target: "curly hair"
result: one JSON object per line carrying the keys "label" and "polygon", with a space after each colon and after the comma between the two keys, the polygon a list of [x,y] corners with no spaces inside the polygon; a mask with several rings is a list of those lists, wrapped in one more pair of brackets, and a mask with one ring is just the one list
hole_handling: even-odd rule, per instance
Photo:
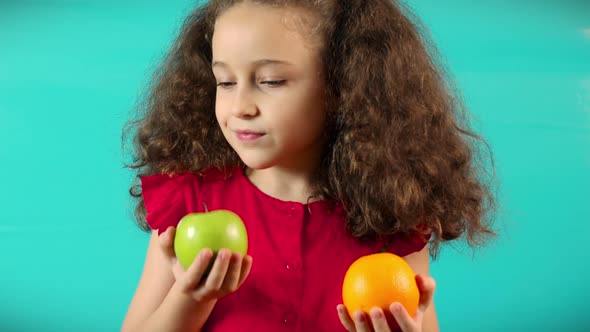
{"label": "curly hair", "polygon": [[[493,163],[486,165],[480,160],[481,144],[489,149],[485,141],[469,128],[467,113],[442,64],[436,48],[428,39],[427,30],[411,10],[396,0],[214,0],[196,8],[187,18],[176,41],[152,79],[147,96],[139,106],[141,116],[128,124],[124,132],[133,135],[133,163],[126,166],[137,170],[137,178],[156,173],[199,172],[210,167],[223,168],[245,166],[226,141],[216,121],[214,110],[216,86],[211,67],[211,38],[216,18],[231,6],[244,1],[282,7],[304,8],[317,19],[317,29],[325,41],[321,46],[328,110],[327,132],[329,139],[313,184],[317,196],[328,200],[341,202],[347,212],[346,228],[351,236],[362,238],[387,237],[393,233],[409,234],[425,226],[432,231],[430,251],[435,256],[441,243],[464,236],[473,248],[495,234],[490,225],[496,202],[491,190],[488,166],[493,170]],[[129,191],[138,200],[135,213],[140,228],[148,230],[142,196],[136,181]]]}

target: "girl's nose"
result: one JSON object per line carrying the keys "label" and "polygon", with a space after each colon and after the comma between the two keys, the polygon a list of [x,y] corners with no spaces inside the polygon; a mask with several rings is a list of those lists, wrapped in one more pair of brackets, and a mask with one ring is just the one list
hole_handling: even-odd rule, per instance
{"label": "girl's nose", "polygon": [[238,92],[232,106],[232,114],[233,116],[242,118],[247,117],[252,117],[258,115],[258,109],[254,101],[247,92],[242,90]]}

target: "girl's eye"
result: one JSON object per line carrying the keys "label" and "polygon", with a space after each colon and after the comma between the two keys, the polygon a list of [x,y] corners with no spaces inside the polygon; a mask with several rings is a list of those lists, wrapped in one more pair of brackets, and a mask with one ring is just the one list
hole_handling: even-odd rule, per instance
{"label": "girl's eye", "polygon": [[266,81],[261,81],[261,84],[266,85],[269,87],[278,87],[284,85],[286,82],[286,80],[268,80]]}
{"label": "girl's eye", "polygon": [[219,87],[227,89],[236,84],[233,82],[220,82],[216,85]]}
{"label": "girl's eye", "polygon": [[[286,82],[286,80],[269,80],[265,81],[261,81],[260,84],[265,85],[272,88],[273,87],[278,87],[284,85]],[[234,82],[219,82],[218,84],[217,82],[217,87],[220,87],[224,89],[228,89],[237,84]]]}

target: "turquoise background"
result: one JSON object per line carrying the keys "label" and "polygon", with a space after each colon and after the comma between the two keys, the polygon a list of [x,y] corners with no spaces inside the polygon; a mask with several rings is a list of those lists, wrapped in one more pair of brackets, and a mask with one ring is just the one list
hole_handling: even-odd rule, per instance
{"label": "turquoise background", "polygon": [[[148,236],[135,227],[127,191],[132,174],[124,168],[120,134],[122,127],[152,71],[164,53],[192,2],[187,0],[159,1],[0,1],[0,212],[0,331],[118,331],[141,272]],[[466,104],[475,116],[475,125],[489,141],[495,153],[503,209],[496,220],[502,236],[493,244],[474,253],[457,244],[446,248],[431,268],[438,283],[436,302],[442,331],[582,331],[590,329],[586,305],[590,295],[590,267],[586,243],[590,228],[590,1],[495,1],[491,5],[479,1],[409,1],[428,26],[463,94]]]}

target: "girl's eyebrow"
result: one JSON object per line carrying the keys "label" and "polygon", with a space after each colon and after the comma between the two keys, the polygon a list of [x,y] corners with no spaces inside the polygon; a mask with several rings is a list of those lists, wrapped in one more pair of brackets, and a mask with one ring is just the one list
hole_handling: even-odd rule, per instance
{"label": "girl's eyebrow", "polygon": [[[282,60],[266,59],[260,59],[262,60],[257,60],[252,63],[256,68],[269,65],[283,65],[292,66],[293,64],[287,61]],[[212,69],[214,67],[227,67],[229,66],[225,63],[221,61],[213,61],[212,65]]]}

